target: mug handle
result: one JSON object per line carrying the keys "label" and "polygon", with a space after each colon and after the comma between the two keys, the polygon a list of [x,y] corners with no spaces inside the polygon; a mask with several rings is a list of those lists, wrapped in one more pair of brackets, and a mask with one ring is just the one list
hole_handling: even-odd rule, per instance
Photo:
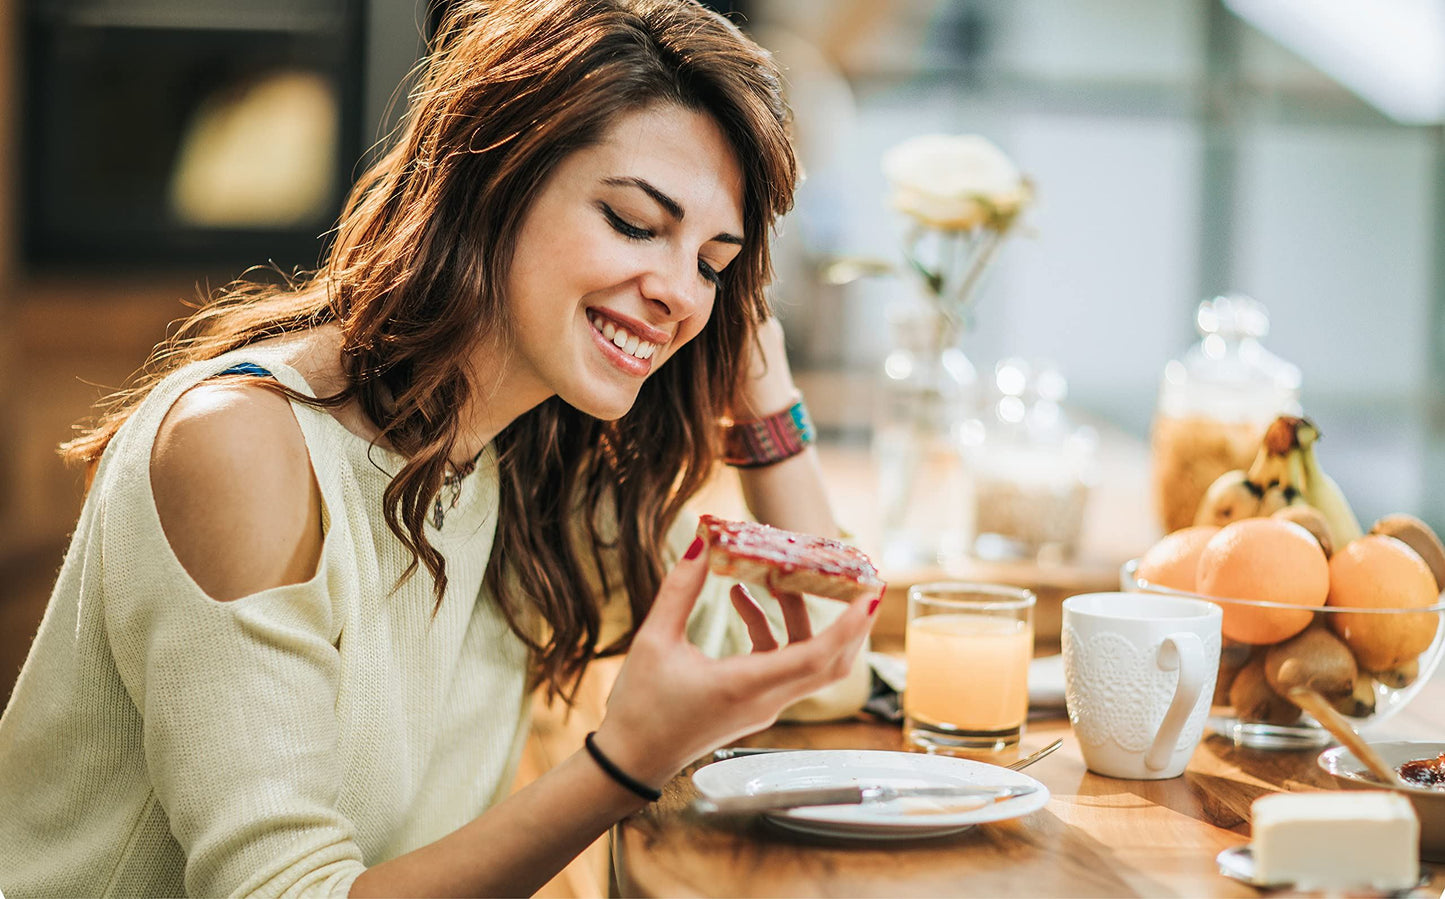
{"label": "mug handle", "polygon": [[1173,756],[1178,738],[1203,689],[1206,673],[1206,662],[1202,641],[1194,633],[1180,632],[1166,636],[1157,651],[1156,662],[1161,670],[1168,671],[1178,669],[1180,673],[1175,693],[1154,741],[1144,758],[1145,765],[1151,771],[1165,770]]}

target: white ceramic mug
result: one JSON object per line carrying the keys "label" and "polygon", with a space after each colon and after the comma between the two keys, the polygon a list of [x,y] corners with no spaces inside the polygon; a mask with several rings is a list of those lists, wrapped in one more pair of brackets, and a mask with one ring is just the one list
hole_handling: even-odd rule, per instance
{"label": "white ceramic mug", "polygon": [[1199,742],[1210,707],[1220,657],[1222,609],[1216,604],[1203,600],[1139,593],[1108,592],[1076,595],[1063,601],[1062,644],[1068,713],[1088,769],[1096,773],[1126,779],[1166,779],[1182,774]]}

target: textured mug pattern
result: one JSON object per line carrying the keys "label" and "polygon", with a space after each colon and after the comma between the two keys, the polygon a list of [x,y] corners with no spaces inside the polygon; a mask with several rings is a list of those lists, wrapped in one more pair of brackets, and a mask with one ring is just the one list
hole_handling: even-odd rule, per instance
{"label": "textured mug pattern", "polygon": [[[1128,752],[1143,752],[1151,747],[1179,683],[1179,670],[1162,670],[1158,663],[1159,647],[1139,647],[1122,634],[1104,631],[1083,639],[1072,627],[1065,625],[1062,635],[1062,647],[1066,669],[1075,673],[1066,683],[1066,700],[1070,721],[1080,741],[1094,746],[1112,741]],[[1206,682],[1180,734],[1178,745],[1191,745],[1200,739],[1212,701],[1216,671],[1212,666],[1206,673]],[[1220,647],[1218,632],[1201,638],[1207,659],[1217,659]]]}

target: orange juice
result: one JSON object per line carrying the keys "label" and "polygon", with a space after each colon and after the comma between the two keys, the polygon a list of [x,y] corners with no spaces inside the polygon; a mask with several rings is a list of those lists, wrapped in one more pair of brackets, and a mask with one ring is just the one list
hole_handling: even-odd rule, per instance
{"label": "orange juice", "polygon": [[970,731],[999,731],[1021,727],[1027,714],[1027,672],[1032,653],[1033,632],[1028,621],[1016,618],[974,613],[943,613],[913,618],[908,624],[906,635],[907,683],[904,699],[904,712],[910,719]]}

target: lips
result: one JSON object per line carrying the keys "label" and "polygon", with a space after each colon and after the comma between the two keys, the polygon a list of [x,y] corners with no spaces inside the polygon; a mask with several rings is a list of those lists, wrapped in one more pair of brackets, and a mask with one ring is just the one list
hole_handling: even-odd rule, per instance
{"label": "lips", "polygon": [[621,326],[594,313],[589,315],[589,319],[594,329],[621,351],[636,358],[644,360],[651,358],[658,348],[658,344],[644,340]]}

